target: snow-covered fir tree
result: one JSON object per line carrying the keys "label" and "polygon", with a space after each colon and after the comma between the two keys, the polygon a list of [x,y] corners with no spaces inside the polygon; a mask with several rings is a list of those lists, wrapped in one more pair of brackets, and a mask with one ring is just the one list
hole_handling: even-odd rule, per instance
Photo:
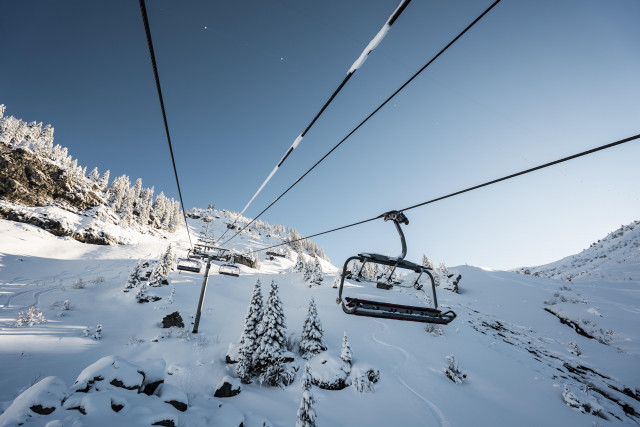
{"label": "snow-covered fir tree", "polygon": [[306,263],[304,259],[303,253],[299,250],[297,253],[296,263],[293,269],[294,272],[305,272],[306,268]]}
{"label": "snow-covered fir tree", "polygon": [[174,256],[172,244],[169,244],[159,263],[159,269],[164,276],[168,276],[173,269],[175,261],[175,256]]}
{"label": "snow-covered fir tree", "polygon": [[139,212],[139,221],[140,225],[145,226],[149,225],[151,211],[152,207],[154,187],[148,189],[143,189],[141,196]]}
{"label": "snow-covered fir tree", "polygon": [[259,331],[260,338],[259,343],[254,360],[254,364],[260,383],[275,386],[286,385],[287,380],[282,360],[282,355],[286,348],[286,330],[285,317],[281,300],[278,295],[278,284],[272,279],[269,296],[266,302],[261,321]]}
{"label": "snow-covered fir tree", "polygon": [[323,277],[323,273],[321,265],[319,259],[320,258],[316,256],[313,261],[312,264],[313,265],[312,272],[310,280],[311,283],[316,285],[320,285],[324,279]]}
{"label": "snow-covered fir tree", "polygon": [[151,274],[148,280],[148,286],[154,287],[158,287],[163,285],[163,282],[165,282],[167,278],[167,275],[163,273],[163,271],[160,265],[155,265],[157,266],[153,269]]}
{"label": "snow-covered fir tree", "polygon": [[303,394],[300,406],[297,413],[296,427],[316,427],[315,399],[312,392],[312,386],[311,369],[308,363],[306,363],[303,374],[301,378],[301,383]]}
{"label": "snow-covered fir tree", "polygon": [[107,187],[108,189],[108,185],[110,174],[110,170],[107,170],[102,176],[99,181],[99,186],[102,191],[106,191]]}
{"label": "snow-covered fir tree", "polygon": [[107,194],[106,194],[109,206],[116,212],[120,211],[121,206],[123,201],[127,196],[128,191],[130,187],[130,181],[128,176],[122,175],[114,180],[107,191]]}
{"label": "snow-covered fir tree", "polygon": [[422,257],[422,265],[430,269],[434,270],[434,266],[428,258],[426,254],[423,254]]}
{"label": "snow-covered fir tree", "polygon": [[263,301],[261,289],[261,283],[258,278],[255,284],[250,302],[245,319],[244,329],[238,347],[239,358],[237,366],[237,373],[242,382],[247,384],[251,382],[251,378],[254,371],[254,364],[253,362],[255,353],[258,346],[260,337],[258,333],[263,310]]}
{"label": "snow-covered fir tree", "polygon": [[351,365],[352,361],[352,354],[346,331],[344,333],[342,344],[340,357],[342,361],[350,365]]}
{"label": "snow-covered fir tree", "polygon": [[460,370],[455,359],[454,355],[450,355],[446,357],[448,364],[443,370],[446,376],[452,381],[457,384],[462,384],[465,379],[466,379],[467,375]]}
{"label": "snow-covered fir tree", "polygon": [[141,269],[141,265],[140,261],[138,261],[134,269],[130,275],[124,289],[126,293],[130,289],[131,289],[135,288],[139,286],[141,281],[140,275]]}
{"label": "snow-covered fir tree", "polygon": [[314,298],[312,297],[309,303],[307,316],[304,322],[302,334],[299,349],[301,356],[306,359],[327,349],[326,345],[323,341],[323,331],[321,323],[318,316]]}
{"label": "snow-covered fir tree", "polygon": [[88,178],[88,179],[97,184],[98,184],[100,180],[100,177],[97,166],[89,173]]}

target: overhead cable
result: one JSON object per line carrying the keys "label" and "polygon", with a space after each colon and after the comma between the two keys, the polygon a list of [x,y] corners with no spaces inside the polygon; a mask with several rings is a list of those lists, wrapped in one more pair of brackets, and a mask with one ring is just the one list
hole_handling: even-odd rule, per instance
{"label": "overhead cable", "polygon": [[[633,136],[610,143],[556,160],[496,179],[439,197],[404,208],[396,211],[403,212],[430,204],[450,198],[488,186],[536,171],[575,159],[633,141],[640,139],[640,133]],[[298,241],[308,239],[370,222],[384,217],[387,213],[384,213],[374,217],[318,233],[313,234],[293,240],[284,242],[280,244],[254,250],[254,252],[258,252],[266,250],[270,248],[286,245]]]}
{"label": "overhead cable", "polygon": [[163,118],[166,135],[167,139],[176,182],[186,229],[188,234],[190,246],[193,246],[187,221],[186,212],[184,205],[176,166],[173,152],[171,139],[168,124],[163,98],[157,67],[149,24],[144,0],[139,0],[140,7],[151,61],[155,79],[156,86]]}
{"label": "overhead cable", "polygon": [[247,224],[230,238],[225,241],[222,245],[226,244],[248,227],[276,203],[330,155],[352,135],[410,83],[436,60],[440,56],[481,19],[494,7],[502,0],[496,0],[481,14],[442,49],[433,57],[419,70],[372,112],[329,151],[301,176]]}
{"label": "overhead cable", "polygon": [[302,133],[298,135],[294,141],[246,205],[242,210],[241,215],[243,214],[289,156],[292,152],[301,142],[311,128],[352,76],[363,64],[371,52],[377,47],[388,32],[393,24],[404,10],[411,0],[402,0],[399,5],[392,14],[381,29],[366,47],[358,58],[352,65],[348,71],[347,75],[338,87],[307,126]]}

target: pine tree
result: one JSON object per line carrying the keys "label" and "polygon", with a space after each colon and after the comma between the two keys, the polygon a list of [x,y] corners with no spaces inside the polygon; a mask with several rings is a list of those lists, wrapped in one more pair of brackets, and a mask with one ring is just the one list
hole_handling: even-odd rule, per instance
{"label": "pine tree", "polygon": [[167,199],[162,191],[156,198],[153,204],[152,209],[155,225],[156,228],[162,228],[162,220],[164,216],[165,212],[167,208]]}
{"label": "pine tree", "polygon": [[123,201],[127,196],[130,186],[129,176],[123,175],[114,180],[109,188],[107,192],[107,197],[109,205],[114,211],[119,212]]}
{"label": "pine tree", "polygon": [[422,257],[422,265],[430,269],[434,270],[434,267],[430,260],[428,258],[426,254],[423,254]]}
{"label": "pine tree", "polygon": [[283,380],[284,368],[282,362],[281,357],[286,347],[286,330],[285,317],[281,301],[278,295],[278,286],[274,279],[271,283],[271,288],[269,296],[266,302],[259,330],[260,339],[254,360],[254,365],[259,376],[260,383],[275,386],[279,386],[283,384]]}
{"label": "pine tree", "polygon": [[294,272],[304,272],[306,264],[304,260],[304,257],[301,251],[297,251],[297,256],[296,263],[294,267]]}
{"label": "pine tree", "polygon": [[296,427],[316,427],[315,399],[312,392],[312,384],[311,369],[308,363],[306,363],[303,374],[301,379],[301,383],[303,394],[300,406],[297,412],[297,416]]}
{"label": "pine tree", "polygon": [[136,266],[133,271],[130,275],[126,285],[125,286],[124,290],[126,293],[130,289],[131,289],[135,288],[139,286],[141,281],[140,277],[141,265],[140,261],[138,261]]}
{"label": "pine tree", "polygon": [[134,190],[135,189],[131,188],[126,191],[125,195],[122,200],[120,208],[118,212],[121,218],[122,224],[128,226],[134,224],[134,216],[133,212],[134,204]]}
{"label": "pine tree", "polygon": [[452,381],[457,384],[462,384],[465,379],[466,379],[467,375],[460,370],[455,359],[454,355],[450,355],[446,357],[448,364],[443,370],[446,376]]}
{"label": "pine tree", "polygon": [[99,184],[100,190],[101,188],[104,192],[107,189],[110,175],[110,170],[107,170],[100,179]]}
{"label": "pine tree", "polygon": [[303,261],[303,266],[304,264],[303,271],[303,280],[306,282],[310,281],[314,274],[313,269],[313,265],[311,261],[307,263]]}
{"label": "pine tree", "polygon": [[143,190],[143,196],[141,203],[140,211],[139,222],[143,227],[149,225],[151,211],[152,209],[154,187]]}
{"label": "pine tree", "polygon": [[313,271],[312,276],[310,280],[312,284],[319,285],[321,284],[324,279],[323,277],[323,273],[321,265],[318,256],[316,256],[315,258],[314,256],[313,267]]}
{"label": "pine tree", "polygon": [[239,358],[237,368],[237,372],[239,377],[243,383],[247,384],[251,382],[251,377],[254,371],[253,358],[259,343],[259,338],[258,331],[262,317],[263,303],[260,280],[258,279],[254,286],[253,292],[245,320],[243,332],[239,344]]}
{"label": "pine tree", "polygon": [[159,269],[164,276],[168,276],[173,269],[174,263],[174,257],[172,245],[171,243],[167,248],[160,261]]}
{"label": "pine tree", "polygon": [[97,166],[89,173],[88,178],[88,179],[95,183],[98,183],[100,179],[100,177]]}
{"label": "pine tree", "polygon": [[350,346],[346,332],[344,332],[340,357],[342,361],[350,365],[352,364],[352,354]]}
{"label": "pine tree", "polygon": [[318,315],[314,298],[312,297],[310,301],[307,316],[304,323],[299,349],[300,353],[303,358],[307,359],[312,356],[328,349],[322,339],[323,335],[323,330]]}

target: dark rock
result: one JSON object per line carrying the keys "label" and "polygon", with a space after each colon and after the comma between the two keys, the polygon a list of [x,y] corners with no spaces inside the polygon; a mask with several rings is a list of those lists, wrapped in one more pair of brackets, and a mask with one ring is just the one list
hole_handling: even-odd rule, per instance
{"label": "dark rock", "polygon": [[67,410],[77,410],[84,415],[86,415],[87,414],[85,409],[81,406],[77,406],[75,407],[67,408]]}
{"label": "dark rock", "polygon": [[237,395],[241,392],[241,388],[239,384],[232,384],[232,382],[236,382],[226,377],[218,386],[214,394],[214,397],[223,398],[232,397]]}
{"label": "dark rock", "polygon": [[164,317],[162,321],[163,328],[167,328],[174,327],[184,328],[184,325],[183,320],[179,312],[177,311],[176,311]]}
{"label": "dark rock", "polygon": [[154,423],[151,425],[155,425],[169,427],[175,427],[175,424],[173,420],[162,420]]}
{"label": "dark rock", "polygon": [[42,405],[38,404],[39,405],[34,405],[30,407],[31,410],[36,413],[42,415],[48,415],[55,411],[56,407],[43,407]]}
{"label": "dark rock", "polygon": [[124,405],[115,403],[112,400],[111,403],[111,407],[113,411],[117,413],[118,412],[124,408]]}
{"label": "dark rock", "polygon": [[[145,394],[149,395],[153,395],[156,390],[160,384],[164,383],[164,380],[158,380],[158,381],[147,384],[144,385],[144,389],[141,391]],[[157,343],[157,340],[152,341]]]}
{"label": "dark rock", "polygon": [[136,385],[129,387],[128,387],[120,380],[116,378],[115,378],[109,383],[113,386],[129,390],[138,390],[140,389],[140,385]]}
{"label": "dark rock", "polygon": [[165,402],[171,405],[178,410],[182,412],[184,412],[187,410],[188,406],[186,403],[174,400],[170,400],[172,401]]}

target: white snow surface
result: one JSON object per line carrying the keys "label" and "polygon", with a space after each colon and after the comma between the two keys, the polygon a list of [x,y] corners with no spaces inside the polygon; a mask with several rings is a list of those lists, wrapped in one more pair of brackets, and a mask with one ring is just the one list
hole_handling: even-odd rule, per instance
{"label": "white snow surface", "polygon": [[[325,355],[327,372],[316,366],[317,376],[329,376],[338,366],[343,333],[347,333],[353,355],[353,375],[367,366],[381,372],[373,392],[357,393],[352,385],[336,392],[313,387],[318,426],[466,425],[527,426],[638,425],[640,408],[640,280],[615,280],[613,265],[605,280],[593,276],[591,281],[568,283],[546,278],[465,266],[455,267],[462,274],[461,295],[438,288],[440,308],[453,309],[459,316],[438,335],[427,332],[424,324],[346,315],[336,303],[337,290],[331,287],[337,268],[321,260],[326,277],[322,285],[309,287],[301,273],[290,273],[293,262],[280,256],[268,261],[260,251],[260,271],[239,264],[240,277],[221,276],[212,267],[198,334],[190,333],[203,280],[202,274],[175,271],[170,274],[170,285],[146,290],[162,300],[138,305],[134,292],[121,292],[138,260],[157,260],[172,241],[181,257],[189,247],[184,228],[165,240],[159,236],[137,235],[134,244],[105,246],[83,244],[69,238],[59,238],[30,225],[0,219],[0,426],[14,426],[19,418],[28,421],[26,425],[149,425],[167,419],[181,426],[294,425],[302,394],[299,369],[294,383],[282,389],[244,383],[240,395],[224,399],[213,398],[215,387],[226,375],[236,379],[235,366],[224,362],[230,344],[238,344],[254,283],[260,277],[265,298],[272,278],[278,283],[291,343],[299,340],[310,297],[314,296],[328,349]],[[79,393],[73,383],[77,378],[83,381],[98,372],[133,380],[137,367],[152,379],[163,378],[166,385],[156,393],[188,398],[188,410],[181,412],[158,397],[115,386]],[[407,288],[380,290],[361,282],[346,285],[344,294],[421,305],[424,295]],[[231,242],[234,250],[252,250],[280,243],[280,239],[246,231]],[[42,311],[48,322],[33,326],[14,327],[18,312],[33,306]],[[458,386],[442,373],[448,355],[453,355],[467,378]],[[162,329],[162,317],[178,310],[187,328]],[[47,399],[59,402],[51,415],[40,415],[29,409],[36,402],[48,403]],[[217,218],[210,223],[217,237],[231,220],[221,211],[215,211]],[[590,404],[574,409],[565,403],[565,385],[572,399]],[[102,340],[83,335],[84,328],[93,329],[102,324]],[[191,227],[197,232],[204,222],[190,218]],[[570,343],[578,344],[580,356],[570,352]],[[594,338],[578,334],[571,321]],[[87,286],[73,287],[80,278]],[[354,254],[368,249],[354,246]],[[70,310],[61,308],[68,299]],[[295,363],[305,366],[299,355]],[[602,417],[592,414],[599,407]]]}
{"label": "white snow surface", "polygon": [[623,226],[612,232],[602,239],[594,243],[588,248],[579,253],[545,265],[534,267],[525,267],[517,269],[517,273],[546,277],[575,282],[600,281],[640,281],[640,221],[634,221],[633,223]]}

